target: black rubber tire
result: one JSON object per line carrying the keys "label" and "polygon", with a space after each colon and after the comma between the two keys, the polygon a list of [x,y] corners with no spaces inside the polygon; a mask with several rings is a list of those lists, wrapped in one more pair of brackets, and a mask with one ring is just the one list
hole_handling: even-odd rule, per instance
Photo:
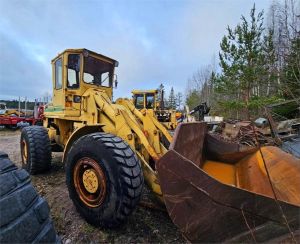
{"label": "black rubber tire", "polygon": [[7,154],[0,152],[0,211],[1,215],[0,222],[0,243],[60,243],[60,240],[56,233],[51,219],[49,216],[49,207],[45,199],[39,196],[31,183],[29,174],[23,169],[18,169],[10,160]]}
{"label": "black rubber tire", "polygon": [[[144,181],[141,165],[136,155],[127,143],[120,138],[107,133],[97,132],[82,137],[73,144],[66,158],[66,182],[69,191],[69,195],[78,211],[90,224],[103,227],[116,227],[122,224],[132,212],[135,208],[139,201],[142,193]],[[103,170],[106,178],[107,191],[103,203],[98,207],[89,207],[81,200],[75,188],[73,178],[74,168],[79,159],[84,157],[89,157],[96,161]]]}
{"label": "black rubber tire", "polygon": [[29,126],[22,129],[20,144],[21,150],[21,155],[23,155],[24,148],[22,146],[22,141],[25,140],[27,145],[27,158],[26,163],[22,156],[22,168],[28,171],[32,175],[45,172],[49,170],[51,166],[51,149],[50,140],[46,128],[39,126]]}

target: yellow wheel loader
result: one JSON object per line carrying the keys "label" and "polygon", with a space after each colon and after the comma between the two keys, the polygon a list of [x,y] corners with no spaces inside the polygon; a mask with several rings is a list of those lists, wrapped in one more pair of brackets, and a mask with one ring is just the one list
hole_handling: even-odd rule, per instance
{"label": "yellow wheel loader", "polygon": [[188,240],[192,242],[233,241],[263,241],[288,232],[295,239],[294,230],[299,227],[300,193],[300,161],[275,147],[251,148],[242,148],[238,145],[224,142],[207,133],[206,124],[198,122],[178,124],[173,138],[164,126],[147,110],[138,110],[130,99],[118,99],[112,102],[112,96],[114,81],[114,71],[118,61],[85,49],[67,49],[52,60],[53,84],[53,102],[45,107],[43,126],[25,127],[22,132],[20,142],[23,167],[33,175],[47,171],[51,165],[51,151],[62,151],[66,174],[66,183],[69,191],[69,195],[80,214],[90,223],[98,226],[115,227],[124,222],[138,204],[142,191],[144,179],[155,194],[165,205],[173,222],[178,226]]}
{"label": "yellow wheel loader", "polygon": [[133,102],[136,108],[140,110],[144,110],[146,109],[157,118],[157,120],[163,124],[166,128],[170,130],[174,130],[177,126],[178,125],[177,118],[181,117],[181,113],[171,109],[165,109],[163,99],[164,101],[163,90],[161,95],[160,96],[160,102],[158,101],[159,91],[155,89],[156,90],[134,90],[132,91],[133,97]]}
{"label": "yellow wheel loader", "polygon": [[4,103],[0,103],[0,116],[13,116],[11,115],[18,116],[24,116],[24,112],[16,110],[17,109],[7,109],[6,104]]}
{"label": "yellow wheel loader", "polygon": [[7,110],[6,104],[5,103],[1,103],[0,101],[0,117],[1,115],[5,115],[5,114]]}

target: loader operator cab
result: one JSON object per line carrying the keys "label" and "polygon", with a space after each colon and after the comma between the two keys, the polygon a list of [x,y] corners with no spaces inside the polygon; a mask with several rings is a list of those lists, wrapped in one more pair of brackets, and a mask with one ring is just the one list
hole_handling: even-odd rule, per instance
{"label": "loader operator cab", "polygon": [[116,80],[114,81],[114,69],[118,66],[118,62],[110,58],[85,49],[67,49],[52,60],[53,78],[53,107],[59,107],[63,110],[67,110],[69,107],[73,112],[76,110],[80,111],[80,105],[82,101],[82,96],[89,88],[100,89],[106,93],[112,99],[112,91],[114,82],[117,84]]}
{"label": "loader operator cab", "polygon": [[155,89],[153,90],[134,90],[132,91],[133,97],[133,101],[134,105],[138,110],[147,109],[148,112],[157,118],[158,121],[162,123],[168,129],[172,130],[177,127],[176,111],[169,110],[164,108],[164,105],[162,101],[163,97],[163,94],[159,94],[159,90]]}
{"label": "loader operator cab", "polygon": [[147,90],[143,91],[139,90],[134,90],[132,91],[133,97],[133,102],[136,108],[140,110],[141,109],[149,109],[156,110],[157,106],[156,101],[157,103],[156,98],[157,90]]}

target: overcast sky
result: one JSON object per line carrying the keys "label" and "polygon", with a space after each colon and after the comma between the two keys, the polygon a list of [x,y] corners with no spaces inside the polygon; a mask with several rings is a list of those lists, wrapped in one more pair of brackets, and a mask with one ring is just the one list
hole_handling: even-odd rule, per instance
{"label": "overcast sky", "polygon": [[221,38],[226,33],[226,25],[234,27],[239,21],[242,14],[247,16],[255,1],[258,10],[268,10],[271,0],[226,0],[146,1],[142,0],[128,1],[95,1],[87,0],[83,1],[39,0],[0,0],[0,99],[12,99],[20,96],[32,99],[40,97],[47,92],[52,92],[50,60],[66,48],[86,48],[113,58],[119,61],[119,66],[117,70],[119,84],[114,97],[129,97],[131,89],[157,88],[162,81],[168,89],[173,85],[176,92],[185,92],[187,78],[201,66],[211,63],[213,56],[218,54]]}

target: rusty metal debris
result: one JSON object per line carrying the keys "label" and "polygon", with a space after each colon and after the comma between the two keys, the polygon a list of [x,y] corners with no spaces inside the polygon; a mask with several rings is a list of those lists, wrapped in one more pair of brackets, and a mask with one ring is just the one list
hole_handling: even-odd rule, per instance
{"label": "rusty metal debris", "polygon": [[[214,135],[222,140],[246,146],[254,146],[254,147],[258,145],[258,143],[265,145],[276,145],[276,143],[272,137],[271,138],[271,133],[269,127],[260,128],[253,125],[253,123],[249,121],[235,121],[231,122],[223,122],[220,129],[215,130]],[[253,126],[255,127],[253,131]]]}
{"label": "rusty metal debris", "polygon": [[[270,126],[271,134],[276,144],[280,146],[283,150],[290,153],[299,158],[300,158],[300,98],[292,100],[286,101],[281,103],[270,105],[265,108],[265,114],[268,119]],[[276,108],[280,108],[287,106],[289,104],[294,109],[290,109],[290,114],[286,117],[276,113]]]}

